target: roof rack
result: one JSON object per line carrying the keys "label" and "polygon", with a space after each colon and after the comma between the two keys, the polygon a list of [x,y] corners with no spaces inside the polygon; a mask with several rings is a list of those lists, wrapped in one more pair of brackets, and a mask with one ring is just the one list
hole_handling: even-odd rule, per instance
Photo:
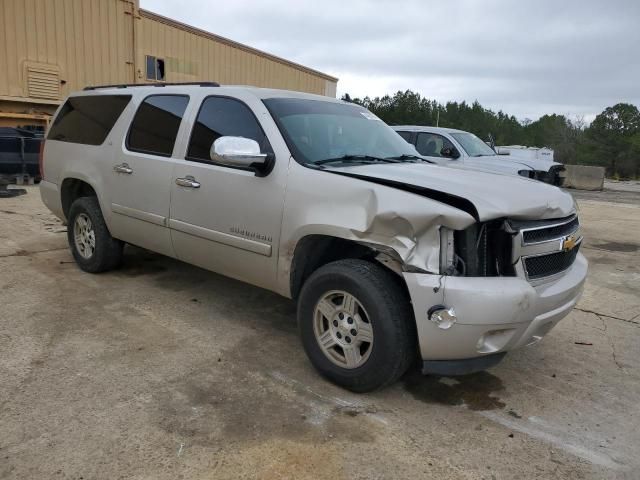
{"label": "roof rack", "polygon": [[91,90],[113,88],[146,87],[184,86],[218,87],[221,85],[216,82],[178,82],[176,83],[150,83],[128,84],[116,84],[108,85],[88,86],[83,89],[84,91]]}

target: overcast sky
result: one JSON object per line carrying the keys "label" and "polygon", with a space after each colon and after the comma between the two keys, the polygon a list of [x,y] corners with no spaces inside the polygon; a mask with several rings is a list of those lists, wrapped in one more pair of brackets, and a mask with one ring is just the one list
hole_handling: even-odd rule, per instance
{"label": "overcast sky", "polygon": [[479,101],[483,106],[525,118],[535,119],[546,113],[582,115],[589,121],[606,107],[622,101],[640,105],[640,0],[482,0],[395,0],[264,0],[207,1],[203,0],[141,0],[141,7],[338,77],[338,97],[347,92],[353,97],[376,96],[408,89],[442,102],[453,100]]}

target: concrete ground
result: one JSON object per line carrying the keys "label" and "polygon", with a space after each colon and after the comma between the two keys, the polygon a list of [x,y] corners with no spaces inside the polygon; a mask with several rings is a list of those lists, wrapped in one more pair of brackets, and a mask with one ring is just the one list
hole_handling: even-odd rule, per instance
{"label": "concrete ground", "polygon": [[574,195],[574,197],[580,200],[593,200],[617,203],[624,203],[638,205],[640,202],[640,181],[617,181],[605,179],[604,184],[603,191],[566,190]]}
{"label": "concrete ground", "polygon": [[640,193],[633,202],[614,203],[607,191],[579,201],[590,266],[588,285],[578,308],[536,346],[513,352],[492,371],[455,379],[427,377],[412,372],[394,386],[375,394],[355,395],[327,383],[310,366],[297,339],[294,303],[267,292],[139,249],[127,248],[125,265],[120,271],[98,275],[83,274],[75,265],[66,246],[65,228],[42,206],[36,189],[28,186],[28,195],[0,201],[0,479],[224,479],[228,478],[293,479],[495,479],[566,478],[575,479],[640,478]]}

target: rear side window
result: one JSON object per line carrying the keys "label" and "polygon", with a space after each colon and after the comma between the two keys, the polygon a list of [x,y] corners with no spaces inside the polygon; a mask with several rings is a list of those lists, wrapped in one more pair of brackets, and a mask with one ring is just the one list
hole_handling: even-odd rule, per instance
{"label": "rear side window", "polygon": [[242,102],[234,99],[222,97],[208,97],[203,102],[191,135],[186,158],[199,161],[211,162],[210,155],[210,148],[216,139],[223,136],[237,136],[255,140],[260,146],[261,152],[271,154],[272,150],[265,134],[251,110]]}
{"label": "rear side window", "polygon": [[398,134],[405,140],[410,143],[411,143],[410,138],[411,140],[411,132],[405,131],[397,131]]}
{"label": "rear side window", "polygon": [[139,107],[132,122],[127,139],[127,146],[128,150],[163,156],[171,156],[181,121],[189,101],[189,97],[180,95],[153,95],[146,98]]}
{"label": "rear side window", "polygon": [[131,99],[131,95],[93,95],[87,96],[71,97],[66,101],[53,123],[46,139],[89,145],[99,145],[103,143],[123,111]]}

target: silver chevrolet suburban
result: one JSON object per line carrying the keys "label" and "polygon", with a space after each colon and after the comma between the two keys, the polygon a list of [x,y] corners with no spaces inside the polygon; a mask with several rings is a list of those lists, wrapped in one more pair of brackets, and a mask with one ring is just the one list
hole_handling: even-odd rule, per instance
{"label": "silver chevrolet suburban", "polygon": [[341,386],[360,393],[383,387],[397,380],[420,355],[423,373],[451,375],[483,370],[497,363],[510,350],[537,342],[571,311],[581,294],[588,264],[579,250],[582,238],[573,198],[555,187],[523,178],[445,168],[423,160],[414,148],[367,109],[334,99],[295,92],[210,84],[90,87],[69,97],[58,110],[43,149],[41,195],[48,208],[68,224],[68,242],[80,269],[94,273],[117,268],[127,242],[296,299],[300,338],[310,360],[322,374]]}

